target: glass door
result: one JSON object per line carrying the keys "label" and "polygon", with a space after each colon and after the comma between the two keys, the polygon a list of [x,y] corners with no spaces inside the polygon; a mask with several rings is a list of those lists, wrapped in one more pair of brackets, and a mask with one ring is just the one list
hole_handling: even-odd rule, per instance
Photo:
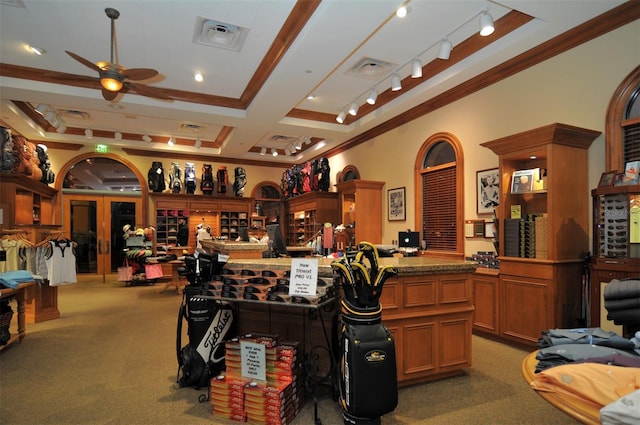
{"label": "glass door", "polygon": [[69,230],[70,238],[77,243],[77,270],[79,275],[93,275],[100,276],[104,282],[111,275],[117,273],[117,268],[123,264],[125,243],[123,236],[123,227],[128,224],[133,228],[138,224],[143,222],[143,217],[140,197],[126,196],[114,196],[94,194],[64,194],[64,228]]}

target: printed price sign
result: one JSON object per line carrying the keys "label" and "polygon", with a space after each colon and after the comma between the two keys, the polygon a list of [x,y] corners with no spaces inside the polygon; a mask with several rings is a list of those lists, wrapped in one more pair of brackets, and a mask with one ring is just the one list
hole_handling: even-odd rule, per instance
{"label": "printed price sign", "polygon": [[241,349],[241,371],[242,377],[257,380],[266,381],[266,358],[265,345],[260,343],[256,343],[244,341],[240,341]]}
{"label": "printed price sign", "polygon": [[290,277],[289,294],[291,296],[315,296],[316,294],[318,270],[318,259],[294,258],[292,261],[291,273]]}

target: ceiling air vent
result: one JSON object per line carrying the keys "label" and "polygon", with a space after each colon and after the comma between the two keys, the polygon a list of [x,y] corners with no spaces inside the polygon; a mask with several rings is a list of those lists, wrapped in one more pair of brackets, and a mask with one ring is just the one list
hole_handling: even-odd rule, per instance
{"label": "ceiling air vent", "polygon": [[227,49],[236,51],[240,51],[248,34],[249,30],[235,25],[201,17],[197,17],[194,33],[194,42],[200,44]]}
{"label": "ceiling air vent", "polygon": [[355,76],[374,80],[378,80],[384,76],[391,73],[396,66],[396,64],[391,63],[381,60],[365,57],[360,60],[351,68],[347,72],[347,74]]}
{"label": "ceiling air vent", "polygon": [[203,129],[204,127],[200,125],[189,123],[181,123],[178,128],[182,131],[190,133],[196,133]]}
{"label": "ceiling air vent", "polygon": [[68,119],[84,120],[88,120],[90,115],[86,112],[77,110],[69,109],[59,109],[58,111],[61,116]]}

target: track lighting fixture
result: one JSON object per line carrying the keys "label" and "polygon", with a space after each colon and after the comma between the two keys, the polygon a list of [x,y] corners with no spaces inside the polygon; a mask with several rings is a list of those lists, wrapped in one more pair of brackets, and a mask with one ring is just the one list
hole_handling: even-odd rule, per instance
{"label": "track lighting fixture", "polygon": [[67,127],[65,123],[63,122],[59,122],[61,123],[57,126],[56,131],[61,134],[65,133]]}
{"label": "track lighting fixture", "polygon": [[391,90],[394,91],[398,91],[402,89],[401,81],[399,76],[397,73],[393,73],[392,77],[391,78]]}
{"label": "track lighting fixture", "polygon": [[48,105],[44,104],[38,104],[36,108],[35,109],[36,112],[42,116],[44,116],[46,112],[49,108]]}
{"label": "track lighting fixture", "polygon": [[114,139],[118,141],[122,140],[122,133],[118,131],[117,130],[114,134]]}
{"label": "track lighting fixture", "polygon": [[276,157],[277,155],[278,157],[278,153],[277,149],[273,148],[271,150],[272,156]]}
{"label": "track lighting fixture", "polygon": [[480,36],[486,36],[491,35],[494,31],[494,24],[492,16],[485,10],[480,16]]}
{"label": "track lighting fixture", "polygon": [[422,76],[422,65],[421,61],[417,58],[416,58],[412,61],[411,66],[411,77],[414,78],[421,78]]}
{"label": "track lighting fixture", "polygon": [[336,121],[341,124],[343,123],[346,117],[346,111],[343,109],[342,109],[337,117],[336,116]]}
{"label": "track lighting fixture", "polygon": [[202,142],[201,138],[196,138],[195,143],[194,141],[194,146],[196,149],[200,149],[202,144]]}
{"label": "track lighting fixture", "polygon": [[142,136],[142,140],[147,143],[151,143],[152,139],[148,134],[146,134]]}
{"label": "track lighting fixture", "polygon": [[38,56],[42,56],[45,52],[45,51],[43,48],[35,46],[29,45],[29,50],[34,54]]}
{"label": "track lighting fixture", "polygon": [[92,129],[88,128],[86,129],[85,130],[85,134],[86,138],[91,139],[93,137],[93,133]]}
{"label": "track lighting fixture", "polygon": [[46,120],[50,123],[51,123],[56,119],[56,115],[54,111],[51,109],[49,109],[46,113],[44,117],[45,117],[45,121]]}
{"label": "track lighting fixture", "polygon": [[358,104],[356,100],[353,100],[353,101],[349,107],[348,113],[353,116],[357,115],[358,109]]}
{"label": "track lighting fixture", "polygon": [[312,141],[310,137],[306,136],[304,138],[304,143],[305,145],[309,145]]}
{"label": "track lighting fixture", "polygon": [[264,156],[266,154],[267,148],[263,146],[262,148],[261,146],[260,155]]}
{"label": "track lighting fixture", "polygon": [[172,147],[175,145],[175,142],[173,137],[170,137],[167,142],[168,145]]}
{"label": "track lighting fixture", "polygon": [[194,80],[197,82],[202,82],[204,79],[203,74],[199,72],[196,72],[194,75]]}
{"label": "track lighting fixture", "polygon": [[300,139],[298,139],[295,144],[295,150],[300,150],[302,149],[302,145],[303,141]]}
{"label": "track lighting fixture", "polygon": [[367,98],[366,101],[368,104],[373,105],[376,103],[377,97],[378,94],[376,89],[374,88],[372,88],[369,93]]}
{"label": "track lighting fixture", "polygon": [[439,59],[448,60],[450,57],[451,51],[453,48],[452,44],[449,40],[448,38],[444,38],[440,43],[439,51],[438,53],[438,57]]}

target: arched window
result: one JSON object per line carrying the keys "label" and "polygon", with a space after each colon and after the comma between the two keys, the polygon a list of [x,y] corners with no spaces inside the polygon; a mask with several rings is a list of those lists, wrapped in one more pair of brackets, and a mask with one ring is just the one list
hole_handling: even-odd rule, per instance
{"label": "arched window", "polygon": [[640,66],[637,66],[618,87],[611,98],[607,111],[605,136],[606,140],[606,171],[623,171],[626,162],[640,159]]}
{"label": "arched window", "polygon": [[281,193],[279,185],[273,182],[264,181],[257,184],[254,188],[251,195],[255,202],[254,207],[257,215],[265,217],[267,223],[274,223],[280,221],[282,204],[281,199]]}
{"label": "arched window", "polygon": [[352,180],[360,180],[360,172],[354,165],[348,165],[343,168],[343,170],[337,173],[337,182],[339,183]]}
{"label": "arched window", "polygon": [[463,218],[463,159],[461,145],[454,135],[446,133],[438,133],[427,139],[421,148],[416,159],[415,170],[416,228],[421,230],[422,239],[426,241],[427,253],[434,256],[464,257]]}

